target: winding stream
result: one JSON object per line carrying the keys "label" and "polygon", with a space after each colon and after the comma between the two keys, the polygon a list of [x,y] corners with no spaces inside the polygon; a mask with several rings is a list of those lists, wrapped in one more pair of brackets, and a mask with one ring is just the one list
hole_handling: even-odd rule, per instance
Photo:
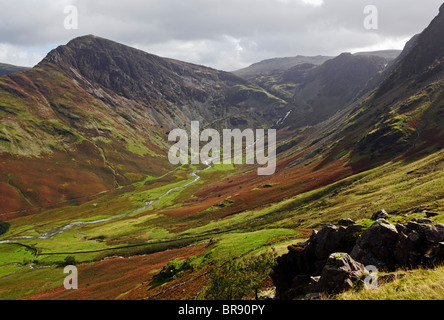
{"label": "winding stream", "polygon": [[191,181],[182,186],[172,188],[154,200],[148,202],[142,207],[125,214],[115,217],[97,220],[91,221],[81,221],[73,222],[68,224],[48,231],[41,234],[37,236],[26,236],[18,238],[13,238],[0,241],[0,245],[9,243],[14,242],[26,240],[41,239],[45,240],[50,239],[74,227],[79,226],[92,225],[107,222],[118,220],[127,217],[136,213],[144,211],[151,207],[152,205],[173,192],[177,190],[183,189],[195,183],[201,178],[198,173],[205,171],[211,168],[213,165],[206,163],[204,164],[208,167],[202,170],[197,170],[191,173],[190,176],[195,178]]}

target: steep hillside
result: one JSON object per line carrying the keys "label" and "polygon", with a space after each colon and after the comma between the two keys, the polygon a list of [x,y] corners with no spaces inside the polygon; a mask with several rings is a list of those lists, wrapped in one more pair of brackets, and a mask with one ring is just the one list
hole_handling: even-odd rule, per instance
{"label": "steep hillside", "polygon": [[368,86],[373,82],[379,83],[378,78],[392,60],[374,55],[353,55],[349,53],[344,53],[339,56],[329,60],[319,66],[308,63],[300,64],[283,71],[275,71],[265,75],[256,76],[251,81],[276,96],[288,102],[289,115],[275,124],[281,129],[290,123],[293,128],[298,128],[318,123],[323,121],[342,109],[369,90]]}
{"label": "steep hillside", "polygon": [[[392,157],[397,154],[402,153],[409,155],[432,152],[443,147],[444,123],[444,47],[440,40],[442,32],[444,32],[444,6],[442,6],[439,14],[419,36],[415,36],[408,44],[398,60],[394,63],[378,88],[364,101],[356,106],[354,110],[343,118],[343,135],[347,135],[347,140],[355,142],[354,148],[359,157],[365,155],[373,159],[380,158],[386,156]],[[356,134],[356,140],[350,139]]]}
{"label": "steep hillside", "polygon": [[[326,196],[326,200],[319,200],[312,192],[336,182],[341,185],[345,178],[382,166],[392,161],[406,163],[419,160],[423,157],[435,153],[444,147],[444,76],[440,68],[444,50],[434,48],[434,62],[415,73],[403,78],[398,74],[402,72],[399,66],[406,64],[404,57],[415,60],[415,55],[411,54],[411,41],[396,63],[383,73],[383,77],[377,88],[354,100],[360,86],[356,85],[347,76],[347,64],[342,64],[342,68],[334,69],[344,61],[356,60],[358,66],[350,70],[356,78],[367,73],[366,63],[373,68],[373,72],[379,72],[373,61],[374,57],[343,55],[330,61],[323,66],[303,65],[295,67],[297,73],[286,75],[296,82],[312,84],[307,79],[312,74],[322,80],[321,74],[328,79],[320,91],[321,85],[317,86],[319,94],[311,96],[319,103],[311,105],[307,98],[307,105],[318,112],[313,112],[313,124],[305,126],[300,122],[302,118],[293,111],[276,124],[280,129],[278,135],[279,142],[277,172],[270,177],[258,179],[251,172],[231,179],[231,184],[222,181],[210,189],[225,194],[235,193],[232,206],[224,209],[226,213],[244,211],[249,204],[258,207],[298,195],[307,193],[308,198],[314,201],[303,202],[304,208],[310,204],[315,208],[309,213],[317,215],[321,221],[323,212],[314,210],[322,203],[328,204],[337,193],[336,187],[318,193]],[[338,103],[335,110],[328,116],[318,109],[322,101],[319,97],[324,92],[333,95],[344,91],[350,100],[348,105]],[[418,42],[427,41],[434,43],[439,42],[439,36],[430,39],[428,34],[441,34],[444,30],[443,25],[439,23],[443,16],[442,12],[422,34],[415,38]],[[361,85],[365,85],[369,78],[362,76]],[[296,226],[301,218],[296,215],[293,222]],[[376,58],[379,66],[383,69],[382,60]],[[296,99],[301,99],[301,95],[295,95]],[[389,193],[388,198],[397,197]],[[364,207],[370,204],[360,202]],[[334,78],[342,74],[343,78]],[[389,84],[392,88],[386,89]]]}
{"label": "steep hillside", "polygon": [[[327,119],[342,108],[355,99],[370,79],[383,70],[388,63],[386,59],[375,56],[371,56],[353,55],[349,53],[344,53],[336,58],[328,61],[321,66],[309,72],[297,88],[291,103],[293,108],[293,112],[288,121],[295,127],[300,126],[312,125]],[[283,76],[294,81],[288,74],[296,71],[291,69]]]}

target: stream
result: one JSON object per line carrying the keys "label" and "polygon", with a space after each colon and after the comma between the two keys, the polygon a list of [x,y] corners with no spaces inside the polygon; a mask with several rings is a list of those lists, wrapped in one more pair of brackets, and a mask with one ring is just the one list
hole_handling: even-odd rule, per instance
{"label": "stream", "polygon": [[110,218],[103,219],[91,221],[82,221],[72,222],[68,224],[48,231],[41,234],[37,236],[26,236],[19,238],[13,238],[0,241],[0,245],[9,243],[14,242],[26,240],[41,239],[45,240],[49,239],[66,231],[77,226],[81,226],[92,225],[107,222],[118,220],[129,216],[146,210],[154,204],[171,193],[177,190],[183,189],[195,183],[201,178],[198,173],[205,171],[211,168],[213,165],[206,163],[204,164],[208,167],[202,170],[197,170],[191,173],[190,176],[195,178],[191,181],[182,186],[172,188],[154,200],[145,203],[145,206],[142,207],[125,214],[118,216]]}

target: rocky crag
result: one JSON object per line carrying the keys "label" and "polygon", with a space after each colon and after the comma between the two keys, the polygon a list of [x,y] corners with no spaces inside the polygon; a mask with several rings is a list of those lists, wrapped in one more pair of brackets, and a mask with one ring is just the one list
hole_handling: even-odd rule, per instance
{"label": "rocky crag", "polygon": [[[278,263],[271,276],[276,287],[276,299],[290,299],[305,296],[309,298],[317,297],[321,294],[333,295],[363,284],[363,280],[371,274],[370,270],[389,273],[401,269],[405,270],[422,267],[429,268],[444,262],[444,224],[437,224],[429,218],[436,214],[424,211],[427,217],[405,223],[394,225],[387,221],[389,215],[382,209],[371,218],[375,221],[370,227],[366,228],[349,219],[340,220],[339,225],[329,225],[318,231],[314,231],[308,241],[295,245],[289,246],[288,253],[278,258]],[[386,280],[395,279],[399,274],[392,273],[384,276]]]}

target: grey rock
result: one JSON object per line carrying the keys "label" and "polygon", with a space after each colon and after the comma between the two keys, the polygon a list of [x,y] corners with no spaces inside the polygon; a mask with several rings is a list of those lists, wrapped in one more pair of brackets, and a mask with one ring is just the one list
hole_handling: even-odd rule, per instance
{"label": "grey rock", "polygon": [[389,216],[387,212],[383,209],[379,211],[375,213],[374,213],[371,219],[376,221],[377,220],[381,219],[385,219],[389,218]]}
{"label": "grey rock", "polygon": [[421,234],[414,230],[407,229],[406,231],[400,233],[394,248],[394,255],[396,262],[399,266],[416,266],[420,264],[422,259],[423,243],[425,239]]}
{"label": "grey rock", "polygon": [[356,224],[356,222],[350,218],[346,218],[339,220],[338,224],[341,226],[345,226],[346,227],[351,226]]}
{"label": "grey rock", "polygon": [[437,224],[435,225],[422,225],[422,230],[424,231],[426,239],[430,242],[434,244],[440,243],[440,242],[444,241],[444,224]]}
{"label": "grey rock", "polygon": [[340,293],[353,287],[354,281],[358,280],[365,272],[364,265],[352,259],[350,255],[346,253],[332,253],[329,257],[313,290],[314,292],[318,292],[332,294]]}
{"label": "grey rock", "polygon": [[426,214],[427,218],[429,218],[434,217],[439,215],[439,213],[432,212],[425,210],[424,213]]}
{"label": "grey rock", "polygon": [[304,300],[310,301],[311,300],[320,300],[321,298],[321,294],[319,293],[309,293],[311,294],[307,294],[304,298]]}
{"label": "grey rock", "polygon": [[326,260],[329,256],[331,254],[335,252],[350,252],[354,246],[361,230],[362,226],[354,224],[346,228],[342,226],[339,227],[332,225],[327,226],[317,233],[316,239],[315,256],[320,260]]}
{"label": "grey rock", "polygon": [[392,268],[395,260],[394,253],[394,248],[396,244],[399,233],[395,226],[383,219],[378,219],[371,227],[367,229],[357,241],[355,246],[350,254],[352,258],[366,265],[374,265],[380,269],[384,269],[387,267]]}
{"label": "grey rock", "polygon": [[423,207],[417,207],[419,208],[415,208],[413,211],[413,213],[422,213],[426,211]]}
{"label": "grey rock", "polygon": [[423,224],[432,224],[436,222],[432,220],[427,218],[421,218],[417,220],[418,223]]}
{"label": "grey rock", "polygon": [[421,224],[420,224],[415,221],[412,221],[408,222],[405,226],[407,229],[412,230],[418,231],[422,230]]}

